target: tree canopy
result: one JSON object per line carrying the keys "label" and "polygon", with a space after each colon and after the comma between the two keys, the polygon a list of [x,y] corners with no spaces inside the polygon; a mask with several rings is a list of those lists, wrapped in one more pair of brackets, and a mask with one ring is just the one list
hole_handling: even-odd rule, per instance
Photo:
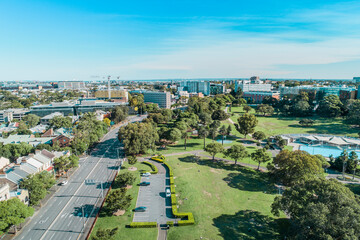
{"label": "tree canopy", "polygon": [[288,186],[292,185],[299,181],[315,175],[320,175],[323,171],[322,166],[322,162],[315,156],[309,154],[309,153],[299,150],[293,151],[283,150],[274,158],[273,163],[268,165],[269,172],[275,179]]}
{"label": "tree canopy", "polygon": [[248,134],[254,133],[256,127],[258,123],[258,121],[255,116],[251,114],[245,113],[245,114],[239,117],[238,119],[238,123],[236,124],[235,125],[236,130],[240,133],[244,135],[245,139]]}
{"label": "tree canopy", "polygon": [[205,150],[207,152],[210,154],[211,154],[213,160],[215,160],[215,155],[219,153],[223,152],[224,148],[223,148],[222,144],[221,144],[217,142],[212,142],[214,143],[210,143],[206,145]]}
{"label": "tree canopy", "polygon": [[235,164],[237,164],[237,161],[245,158],[249,156],[249,154],[246,149],[243,145],[237,144],[238,145],[234,145],[227,149],[224,153],[225,156],[229,157],[235,161]]}
{"label": "tree canopy", "polygon": [[322,178],[312,178],[302,181],[290,188],[286,189],[282,196],[276,197],[272,206],[272,213],[278,217],[282,210],[289,216],[292,221],[293,228],[291,232],[293,235],[294,239],[317,239],[321,240],[338,239],[358,239],[360,235],[360,203],[359,198],[354,195],[348,188],[334,179],[326,180]]}

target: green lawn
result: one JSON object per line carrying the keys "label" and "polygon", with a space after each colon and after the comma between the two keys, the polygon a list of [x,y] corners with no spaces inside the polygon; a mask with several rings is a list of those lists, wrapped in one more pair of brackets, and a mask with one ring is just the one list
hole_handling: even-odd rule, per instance
{"label": "green lawn", "polygon": [[[256,131],[262,131],[268,136],[276,135],[281,134],[297,134],[301,133],[318,134],[323,134],[344,135],[348,136],[357,137],[359,130],[358,128],[353,128],[346,124],[344,124],[341,118],[328,118],[310,117],[315,120],[315,124],[310,127],[302,127],[297,123],[303,118],[276,116],[275,114],[273,117],[267,117],[257,116],[258,122],[258,126],[256,127]],[[233,107],[231,112],[235,115],[230,117],[235,123],[240,113],[243,113],[242,108],[238,107]],[[237,133],[233,132],[238,136],[242,137],[244,136]],[[255,110],[250,113],[255,113]]]}
{"label": "green lawn", "polygon": [[[100,212],[100,215],[92,232],[91,236],[94,236],[98,228],[113,228],[118,227],[119,229],[115,235],[114,239],[118,240],[122,239],[133,240],[157,240],[157,232],[158,232],[157,228],[145,229],[138,228],[134,229],[126,228],[126,225],[132,222],[133,214],[131,210],[135,208],[137,198],[139,189],[138,183],[140,182],[140,177],[139,170],[150,170],[150,167],[144,164],[137,163],[134,165],[138,170],[133,172],[137,178],[132,188],[127,191],[133,198],[130,208],[127,211],[123,216],[111,216],[107,215],[104,211]],[[127,162],[124,167],[125,169],[121,169],[120,173],[123,172],[128,171],[127,169],[130,165]]]}
{"label": "green lawn", "polygon": [[174,227],[169,230],[168,240],[193,239],[231,239],[279,239],[279,224],[286,222],[286,220],[274,219],[270,211],[270,207],[276,194],[276,190],[267,180],[266,174],[242,167],[213,162],[207,158],[202,158],[196,163],[191,155],[184,155],[180,156],[167,158],[174,171],[176,190],[180,207],[179,212],[192,212],[195,218],[196,224],[192,226],[178,227]]}

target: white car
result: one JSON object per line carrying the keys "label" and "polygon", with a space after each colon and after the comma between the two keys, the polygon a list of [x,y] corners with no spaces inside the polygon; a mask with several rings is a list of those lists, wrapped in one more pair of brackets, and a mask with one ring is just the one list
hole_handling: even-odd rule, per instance
{"label": "white car", "polygon": [[166,191],[166,197],[171,197],[171,192],[169,188],[167,188]]}
{"label": "white car", "polygon": [[65,180],[61,182],[60,185],[64,186],[65,185],[69,182]]}
{"label": "white car", "polygon": [[144,173],[142,175],[143,177],[147,177],[151,176],[151,173],[149,172]]}

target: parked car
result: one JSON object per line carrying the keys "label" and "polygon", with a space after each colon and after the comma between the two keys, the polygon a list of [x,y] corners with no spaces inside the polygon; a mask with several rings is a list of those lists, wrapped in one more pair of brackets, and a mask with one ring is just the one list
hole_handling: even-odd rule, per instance
{"label": "parked car", "polygon": [[138,207],[134,209],[134,212],[145,212],[147,209],[147,207]]}
{"label": "parked car", "polygon": [[143,178],[144,177],[148,177],[151,176],[151,173],[149,172],[145,172],[147,173],[142,173]]}
{"label": "parked car", "polygon": [[169,188],[167,188],[166,191],[166,197],[171,197],[171,192]]}
{"label": "parked car", "polygon": [[138,185],[142,186],[146,186],[150,185],[150,182],[142,182]]}
{"label": "parked car", "polygon": [[68,182],[69,181],[65,180],[61,182],[60,185],[63,186],[67,184]]}

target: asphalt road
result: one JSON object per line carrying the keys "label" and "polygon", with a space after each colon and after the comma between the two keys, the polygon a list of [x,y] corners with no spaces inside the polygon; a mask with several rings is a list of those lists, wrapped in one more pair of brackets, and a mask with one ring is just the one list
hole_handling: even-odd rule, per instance
{"label": "asphalt road", "polygon": [[[103,200],[102,191],[104,195],[113,179],[119,166],[120,162],[117,156],[117,150],[120,146],[117,136],[118,128],[109,132],[86,159],[80,162],[80,166],[68,180],[68,184],[62,187],[36,214],[14,239],[21,240],[56,240],[85,239],[92,223],[99,209],[98,207]],[[85,184],[86,179],[94,180],[96,184]],[[129,121],[140,121],[141,117],[132,117]],[[101,185],[103,185],[103,191]]]}
{"label": "asphalt road", "polygon": [[170,197],[166,197],[166,193],[165,192],[166,188],[170,188],[170,181],[167,175],[165,167],[163,165],[156,162],[151,162],[156,165],[160,173],[146,177],[142,177],[141,182],[143,181],[150,182],[150,186],[140,186],[136,207],[144,206],[148,209],[144,212],[135,212],[134,215],[133,222],[156,222],[160,224],[166,224],[167,221],[172,221],[176,219],[172,216],[171,201]]}

